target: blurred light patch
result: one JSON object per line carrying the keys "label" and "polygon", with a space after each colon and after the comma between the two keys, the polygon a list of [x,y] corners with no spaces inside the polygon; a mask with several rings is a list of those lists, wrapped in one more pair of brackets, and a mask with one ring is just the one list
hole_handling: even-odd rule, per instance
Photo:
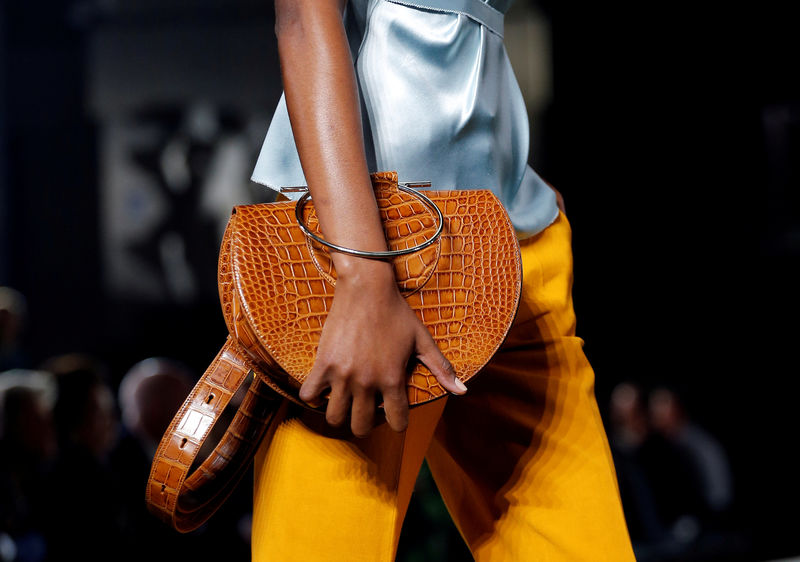
{"label": "blurred light patch", "polygon": [[248,180],[272,111],[281,90],[273,46],[274,32],[267,20],[185,20],[177,26],[167,18],[171,4],[165,4],[161,12],[154,4],[145,10],[135,10],[127,3],[100,6],[111,14],[89,33],[87,92],[89,110],[98,123],[99,183],[101,206],[102,268],[105,288],[112,298],[136,301],[186,303],[216,299],[216,262],[221,236],[233,206],[270,199],[268,191]]}

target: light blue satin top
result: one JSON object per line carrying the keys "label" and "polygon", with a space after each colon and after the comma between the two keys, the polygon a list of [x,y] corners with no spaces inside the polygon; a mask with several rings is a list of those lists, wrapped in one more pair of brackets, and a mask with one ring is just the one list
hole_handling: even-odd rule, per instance
{"label": "light blue satin top", "polygon": [[[528,165],[529,129],[526,108],[502,41],[502,16],[510,0],[350,0],[345,20],[360,90],[368,163],[371,171],[396,170],[401,181],[432,180],[434,189],[489,188],[500,197],[517,229],[532,233],[542,231],[559,215],[554,193]],[[280,99],[251,179],[274,189],[306,184],[293,138],[284,96]]]}

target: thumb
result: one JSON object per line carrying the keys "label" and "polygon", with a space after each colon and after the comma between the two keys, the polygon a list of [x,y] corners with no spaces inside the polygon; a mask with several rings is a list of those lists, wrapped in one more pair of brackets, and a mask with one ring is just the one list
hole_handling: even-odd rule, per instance
{"label": "thumb", "polygon": [[442,386],[448,391],[454,394],[461,395],[467,391],[467,387],[457,378],[456,373],[450,361],[446,358],[438,347],[430,334],[425,327],[421,324],[416,343],[417,351],[417,357],[431,372]]}

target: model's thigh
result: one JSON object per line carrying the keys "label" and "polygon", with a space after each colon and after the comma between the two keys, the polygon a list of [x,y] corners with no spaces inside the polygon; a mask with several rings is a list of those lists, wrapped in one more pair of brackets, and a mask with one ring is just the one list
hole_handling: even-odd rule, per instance
{"label": "model's thigh", "polygon": [[618,493],[613,465],[594,395],[594,374],[582,351],[582,341],[575,336],[571,296],[572,271],[569,226],[563,215],[551,227],[522,245],[524,284],[520,310],[505,345],[473,383],[465,396],[449,400],[426,458],[450,512],[477,560],[607,560],[616,562],[633,558]]}
{"label": "model's thigh", "polygon": [[254,562],[281,561],[360,561],[377,562],[393,560],[403,519],[422,460],[446,401],[442,399],[410,411],[409,428],[403,433],[396,433],[384,423],[373,430],[369,437],[363,439],[353,438],[349,431],[332,429],[326,425],[322,416],[312,412],[291,412],[277,423],[271,443],[262,445],[256,458],[252,537],[252,553]]}

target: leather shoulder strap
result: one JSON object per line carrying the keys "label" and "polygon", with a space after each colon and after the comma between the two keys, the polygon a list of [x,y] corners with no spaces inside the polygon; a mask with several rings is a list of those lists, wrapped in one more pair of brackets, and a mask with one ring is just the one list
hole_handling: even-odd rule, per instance
{"label": "leather shoulder strap", "polygon": [[264,384],[260,375],[255,375],[232,421],[211,453],[196,469],[191,470],[201,450],[208,447],[207,441],[215,425],[236,392],[248,380],[252,367],[229,337],[225,344],[195,386],[179,410],[162,439],[153,461],[146,491],[146,501],[150,511],[180,532],[189,532],[203,524],[219,507],[230,494],[246,470],[282,400]]}

